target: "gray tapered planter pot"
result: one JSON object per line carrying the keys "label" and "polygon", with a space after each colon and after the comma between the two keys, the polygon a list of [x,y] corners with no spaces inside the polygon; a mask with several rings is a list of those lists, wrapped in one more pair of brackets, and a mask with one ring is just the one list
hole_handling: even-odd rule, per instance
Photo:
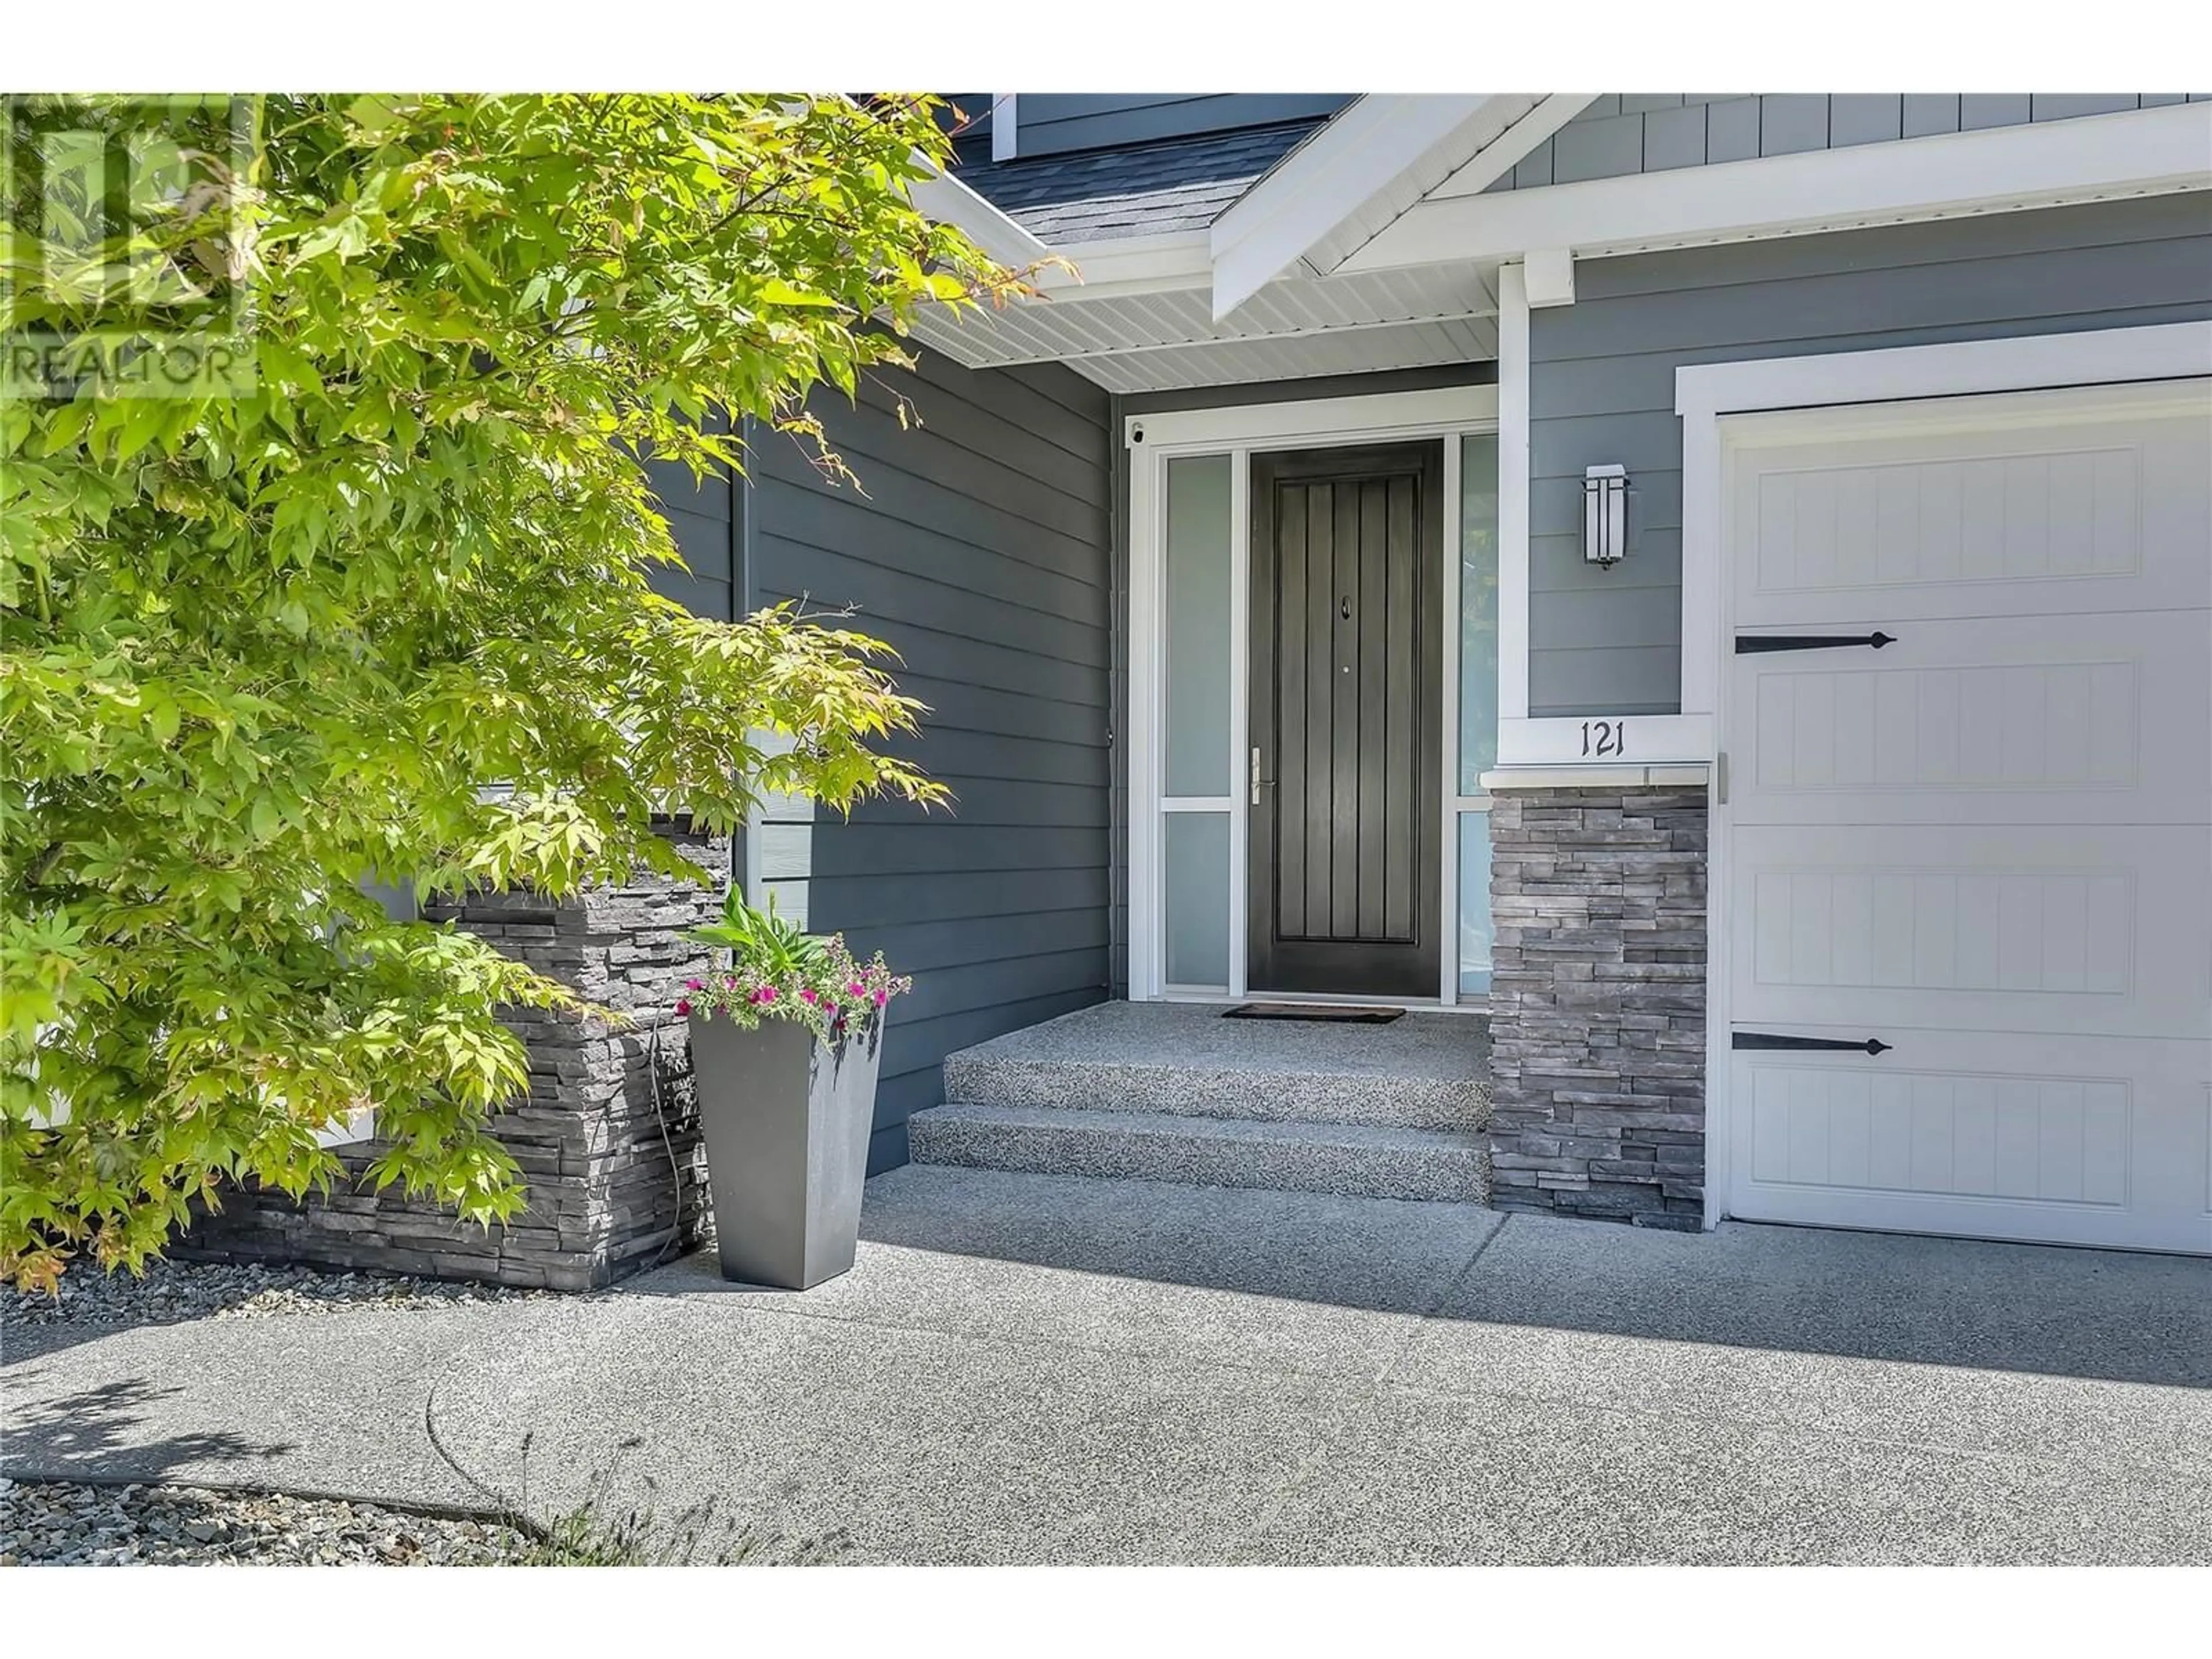
{"label": "gray tapered planter pot", "polygon": [[708,1018],[690,1015],[691,1064],[708,1153],[720,1270],[726,1280],[804,1290],[848,1271],[854,1259],[883,1029],[881,1015],[832,1046],[795,1021],[769,1018],[749,1031],[726,1017]]}

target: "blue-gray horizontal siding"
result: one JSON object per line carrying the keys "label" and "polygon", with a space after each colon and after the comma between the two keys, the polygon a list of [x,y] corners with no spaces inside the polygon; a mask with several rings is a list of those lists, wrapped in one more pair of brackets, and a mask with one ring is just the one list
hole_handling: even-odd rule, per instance
{"label": "blue-gray horizontal siding", "polygon": [[1071,151],[1118,148],[1176,137],[1328,116],[1352,100],[1350,94],[1050,94],[1022,93],[1017,99],[1018,152],[1024,159]]}
{"label": "blue-gray horizontal siding", "polygon": [[[1530,707],[1536,716],[1674,711],[1679,708],[1682,480],[1680,422],[1674,411],[1675,369],[1692,364],[2212,319],[2212,193],[2195,193],[1585,262],[1578,267],[1575,304],[1531,314]],[[1582,556],[1581,480],[1588,465],[1624,464],[1631,478],[1630,556],[1609,571],[1588,565]]]}
{"label": "blue-gray horizontal siding", "polygon": [[713,476],[696,480],[687,467],[664,461],[647,461],[648,480],[684,565],[659,566],[648,572],[648,582],[657,591],[688,606],[695,614],[718,620],[731,620],[736,616],[732,556],[738,538],[739,493],[726,477]]}
{"label": "blue-gray horizontal siding", "polygon": [[[930,706],[920,736],[895,746],[953,791],[955,804],[932,812],[884,801],[860,806],[848,822],[823,812],[813,828],[808,902],[811,931],[841,931],[862,955],[880,949],[916,988],[894,1006],[879,1086],[872,1171],[905,1161],[907,1117],[941,1101],[941,1060],[950,1051],[1103,999],[1109,993],[1110,883],[1111,473],[1106,393],[1060,368],[972,372],[933,355],[919,369],[865,388],[857,407],[830,398],[818,406],[832,444],[858,476],[858,487],[826,483],[796,444],[763,434],[751,455],[751,602],[797,599],[815,609],[854,609],[850,626],[893,646],[900,688]],[[909,422],[901,424],[896,397],[909,400]]]}
{"label": "blue-gray horizontal siding", "polygon": [[1534,187],[1960,131],[2116,112],[2212,96],[2179,94],[1603,94],[1521,161],[1493,190]]}

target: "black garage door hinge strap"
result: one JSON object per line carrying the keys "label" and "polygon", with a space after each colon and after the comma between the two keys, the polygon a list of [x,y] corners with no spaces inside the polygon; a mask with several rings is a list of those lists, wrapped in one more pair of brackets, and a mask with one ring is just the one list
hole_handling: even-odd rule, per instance
{"label": "black garage door hinge strap", "polygon": [[1737,654],[1748,654],[1859,647],[1880,649],[1895,641],[1895,637],[1879,631],[1864,635],[1738,635],[1735,640],[1735,650]]}
{"label": "black garage door hinge strap", "polygon": [[1856,1051],[1875,1056],[1893,1048],[1876,1037],[1856,1040],[1816,1037],[1770,1032],[1735,1031],[1731,1035],[1731,1047],[1735,1049],[1814,1051]]}

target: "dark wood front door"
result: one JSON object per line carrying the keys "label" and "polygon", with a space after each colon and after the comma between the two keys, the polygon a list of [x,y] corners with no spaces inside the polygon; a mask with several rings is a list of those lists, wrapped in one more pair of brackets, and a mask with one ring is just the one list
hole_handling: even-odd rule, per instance
{"label": "dark wood front door", "polygon": [[1440,745],[1438,727],[1443,527],[1442,444],[1434,441],[1384,447],[1312,451],[1255,456],[1251,484],[1251,777],[1249,983],[1253,990],[1433,997],[1439,984]]}

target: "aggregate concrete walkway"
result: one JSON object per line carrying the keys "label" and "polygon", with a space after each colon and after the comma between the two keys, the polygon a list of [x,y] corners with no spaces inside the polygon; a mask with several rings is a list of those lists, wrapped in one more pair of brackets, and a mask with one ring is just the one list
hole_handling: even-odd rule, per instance
{"label": "aggregate concrete walkway", "polygon": [[602,1484],[617,1499],[647,1494],[663,1515],[708,1497],[788,1538],[842,1537],[848,1559],[915,1562],[2212,1562],[2212,1261],[1743,1226],[1699,1237],[1440,1206],[909,1167],[871,1183],[862,1257],[853,1274],[802,1297],[725,1286],[699,1255],[602,1297],[6,1334],[3,1469],[18,1477],[96,1474],[465,1504],[481,1496],[445,1459],[553,1514]]}

